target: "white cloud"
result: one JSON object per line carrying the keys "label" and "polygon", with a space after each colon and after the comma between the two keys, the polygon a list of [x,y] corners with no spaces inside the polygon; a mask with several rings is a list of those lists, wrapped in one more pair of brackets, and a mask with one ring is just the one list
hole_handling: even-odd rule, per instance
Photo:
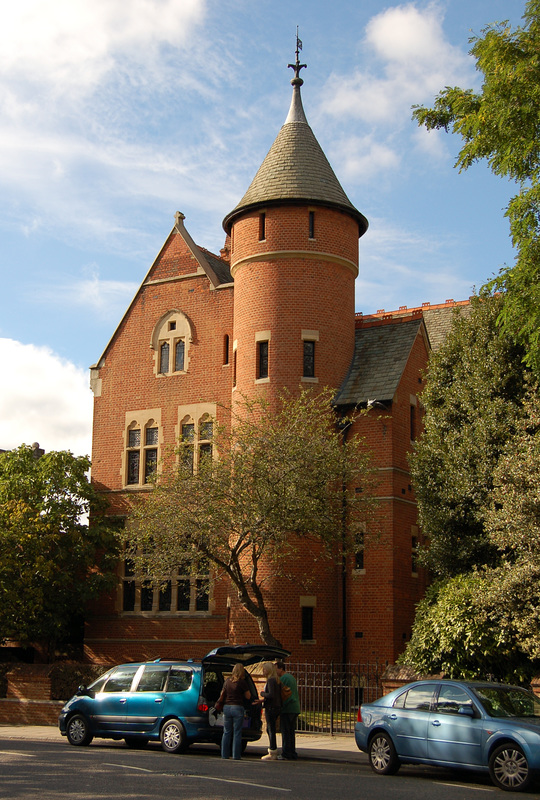
{"label": "white cloud", "polygon": [[46,451],[57,450],[70,450],[76,455],[91,454],[92,394],[89,388],[89,373],[68,361],[62,359],[49,348],[23,344],[12,339],[0,338],[0,357],[3,367],[3,378],[0,393],[0,449],[12,449],[23,443],[30,444],[37,441]]}
{"label": "white cloud", "polygon": [[342,140],[334,147],[331,160],[341,178],[356,182],[367,182],[381,172],[396,171],[400,165],[400,156],[390,145],[376,140],[371,134],[362,137],[352,136]]}
{"label": "white cloud", "polygon": [[45,302],[49,308],[61,308],[65,307],[80,308],[95,314],[102,319],[114,322],[121,318],[140,285],[135,282],[101,279],[96,265],[90,265],[84,269],[82,277],[63,282],[54,281],[49,276],[46,284],[33,286],[29,293],[30,299]]}
{"label": "white cloud", "polygon": [[55,84],[59,92],[69,87],[80,91],[93,86],[108,72],[114,68],[119,57],[129,51],[130,59],[150,60],[154,49],[159,43],[177,46],[185,42],[193,26],[201,22],[205,15],[206,0],[94,0],[19,0],[14,3],[4,3],[0,31],[0,72],[27,78],[34,82]]}
{"label": "white cloud", "polygon": [[420,10],[414,2],[387,9],[371,19],[367,26],[363,46],[372,53],[377,62],[374,66],[383,71],[375,77],[373,67],[358,70],[352,76],[344,77],[335,73],[330,77],[323,94],[324,111],[329,114],[359,119],[378,124],[410,119],[409,109],[412,104],[431,99],[444,85],[470,81],[474,73],[472,60],[464,51],[451,45],[445,38],[442,25],[444,16],[441,7],[435,2]]}

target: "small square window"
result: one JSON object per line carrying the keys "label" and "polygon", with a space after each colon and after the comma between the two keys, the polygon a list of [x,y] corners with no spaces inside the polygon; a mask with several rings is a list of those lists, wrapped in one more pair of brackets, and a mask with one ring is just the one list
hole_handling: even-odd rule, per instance
{"label": "small square window", "polygon": [[168,325],[168,327],[169,331],[173,331],[176,330],[176,321],[170,321]]}

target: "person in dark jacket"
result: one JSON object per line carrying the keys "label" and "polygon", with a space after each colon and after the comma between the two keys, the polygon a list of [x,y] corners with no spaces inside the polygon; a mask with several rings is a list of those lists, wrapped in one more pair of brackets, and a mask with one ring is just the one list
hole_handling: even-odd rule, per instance
{"label": "person in dark jacket", "polygon": [[231,676],[225,680],[220,699],[223,704],[224,724],[224,730],[221,745],[221,757],[226,759],[230,757],[232,748],[232,758],[240,761],[242,750],[242,731],[244,716],[244,706],[246,701],[251,699],[251,693],[245,677],[245,671],[242,664],[236,663],[233,668]]}
{"label": "person in dark jacket", "polygon": [[277,747],[276,734],[277,720],[280,713],[281,705],[281,690],[279,678],[274,664],[270,662],[265,662],[262,667],[263,674],[267,680],[264,688],[261,692],[265,714],[267,731],[269,739],[269,746],[268,753],[262,757],[262,760],[274,761],[277,760]]}
{"label": "person in dark jacket", "polygon": [[296,760],[297,758],[295,739],[295,735],[298,717],[300,712],[300,706],[297,682],[293,675],[286,671],[286,666],[281,660],[276,663],[276,670],[282,686],[286,686],[290,690],[290,694],[282,703],[280,715],[280,720],[282,743],[282,750],[280,758],[286,760]]}

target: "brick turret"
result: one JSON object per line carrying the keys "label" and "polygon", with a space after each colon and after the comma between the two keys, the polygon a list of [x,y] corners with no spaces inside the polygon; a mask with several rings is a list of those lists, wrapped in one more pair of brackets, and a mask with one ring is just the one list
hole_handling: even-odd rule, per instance
{"label": "brick turret", "polygon": [[242,200],[224,219],[224,229],[231,237],[231,273],[234,277],[235,297],[233,342],[235,366],[235,389],[243,395],[251,395],[257,390],[265,390],[270,400],[285,388],[296,393],[302,385],[339,386],[348,371],[354,352],[354,285],[358,270],[358,238],[367,230],[367,221],[348,199],[306,120],[301,100],[299,70],[303,65],[296,63],[293,93],[289,114],[270,150]]}

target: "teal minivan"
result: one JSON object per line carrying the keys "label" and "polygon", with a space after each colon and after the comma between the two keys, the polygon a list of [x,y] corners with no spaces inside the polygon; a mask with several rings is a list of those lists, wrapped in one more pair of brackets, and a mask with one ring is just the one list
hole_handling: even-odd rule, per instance
{"label": "teal minivan", "polygon": [[[90,744],[94,737],[124,740],[129,747],[143,747],[150,741],[161,742],[162,749],[170,753],[179,753],[195,742],[212,742],[220,746],[223,731],[222,716],[213,709],[224,683],[236,662],[249,666],[264,661],[281,660],[291,655],[288,651],[275,647],[248,644],[224,646],[214,649],[199,661],[191,660],[186,661],[162,660],[125,664],[113,667],[87,687],[80,687],[76,695],[67,702],[59,716],[59,729],[71,745],[84,746]],[[262,732],[261,706],[246,703],[243,733],[243,749],[251,741],[259,740]],[[257,697],[257,691],[250,675],[245,673],[254,701]]]}

